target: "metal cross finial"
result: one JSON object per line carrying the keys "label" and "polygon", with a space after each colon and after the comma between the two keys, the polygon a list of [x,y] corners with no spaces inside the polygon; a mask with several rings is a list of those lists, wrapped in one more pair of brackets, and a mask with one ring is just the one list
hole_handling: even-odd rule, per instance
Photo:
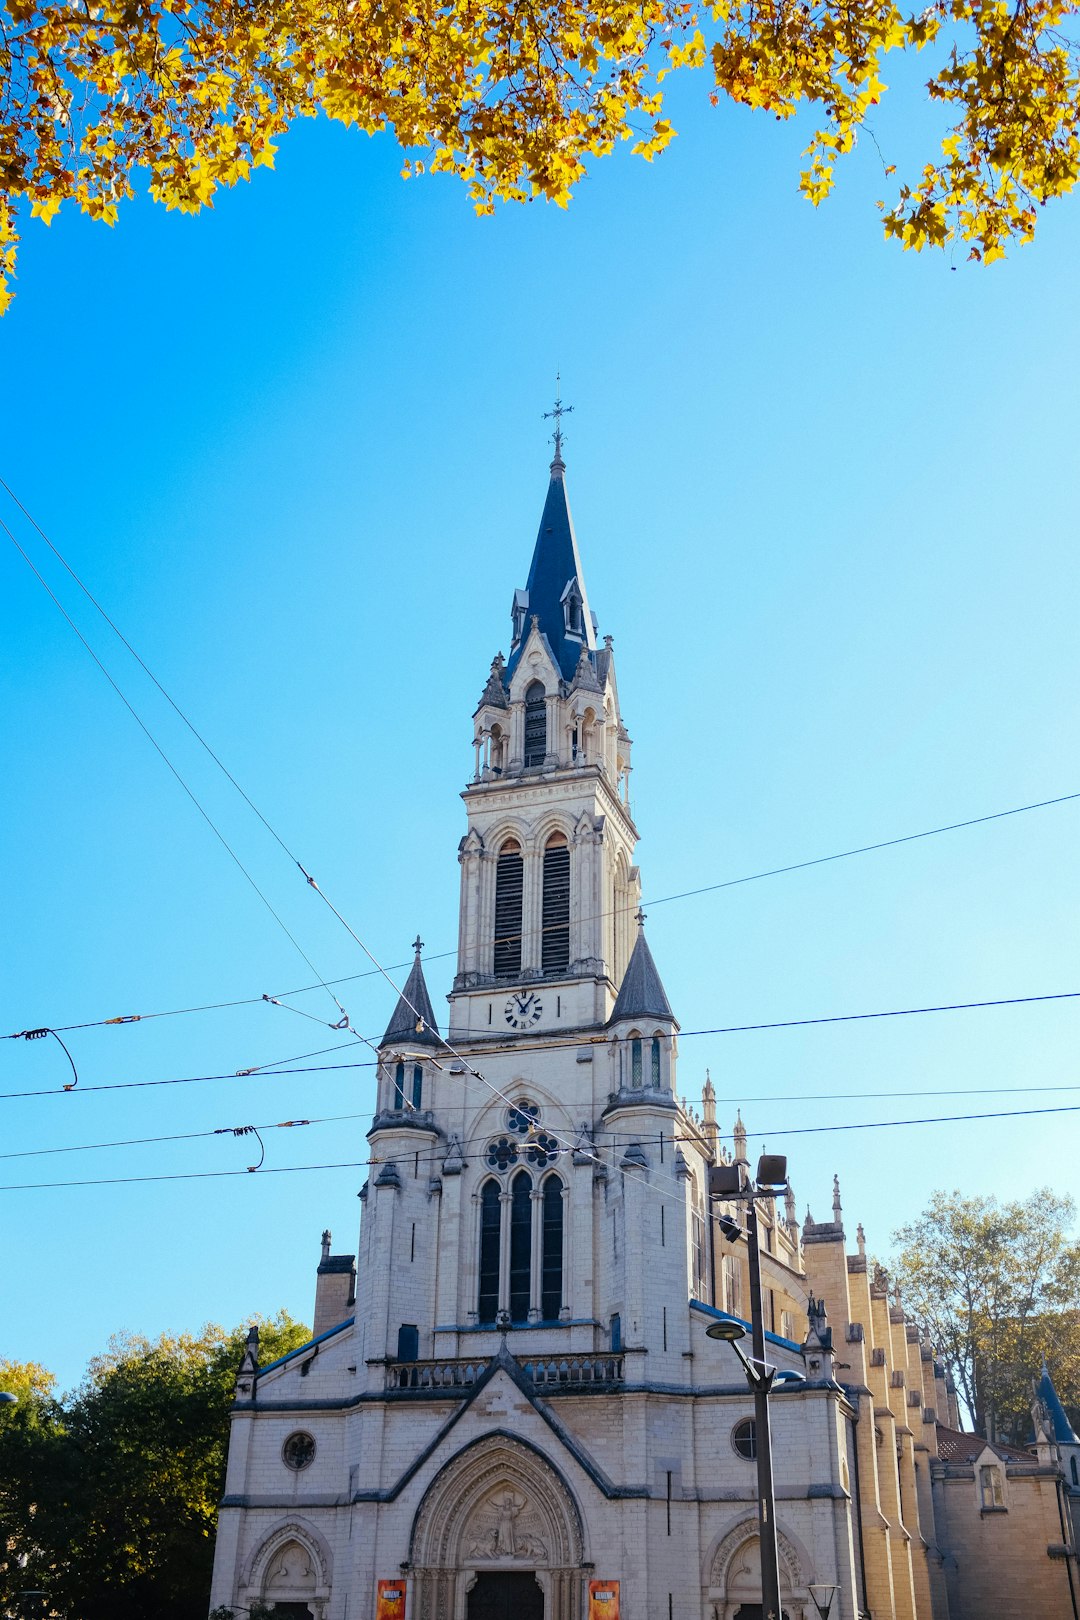
{"label": "metal cross finial", "polygon": [[423,950],[424,943],[418,934],[413,943],[413,949],[418,954]]}
{"label": "metal cross finial", "polygon": [[544,419],[554,419],[556,424],[553,439],[555,450],[554,462],[559,463],[562,459],[562,447],[563,437],[561,423],[563,415],[572,413],[574,406],[564,406],[561,399],[561,371],[557,377],[556,399],[554,409],[550,412],[543,413]]}

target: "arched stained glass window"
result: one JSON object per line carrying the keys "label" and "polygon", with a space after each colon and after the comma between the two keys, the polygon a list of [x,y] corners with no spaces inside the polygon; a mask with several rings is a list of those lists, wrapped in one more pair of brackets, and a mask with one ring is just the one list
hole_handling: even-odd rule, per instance
{"label": "arched stained glass window", "polygon": [[527,1322],[530,1302],[532,1232],[532,1179],[523,1169],[516,1174],[511,1185],[510,1223],[509,1309],[511,1321],[518,1324]]}
{"label": "arched stained glass window", "polygon": [[414,1110],[420,1111],[422,1103],[423,1077],[423,1070],[422,1065],[416,1063],[413,1067],[412,1084],[412,1106]]}
{"label": "arched stained glass window", "polygon": [[400,1110],[405,1109],[405,1065],[403,1061],[399,1061],[396,1065],[395,1072],[394,1095],[394,1108]]}
{"label": "arched stained glass window", "polygon": [[481,1192],[478,1319],[481,1324],[494,1324],[498,1311],[500,1255],[501,1201],[500,1186],[495,1180],[487,1180]]}
{"label": "arched stained glass window", "polygon": [[562,1305],[563,1259],[563,1184],[556,1175],[549,1175],[543,1183],[542,1216],[541,1314],[543,1321],[554,1321],[558,1319]]}
{"label": "arched stained glass window", "polygon": [[631,1085],[633,1089],[641,1089],[643,1082],[643,1064],[642,1041],[640,1037],[634,1036],[631,1041]]}
{"label": "arched stained glass window", "polygon": [[655,1089],[659,1089],[661,1084],[661,1041],[659,1036],[654,1036],[651,1042],[650,1084]]}

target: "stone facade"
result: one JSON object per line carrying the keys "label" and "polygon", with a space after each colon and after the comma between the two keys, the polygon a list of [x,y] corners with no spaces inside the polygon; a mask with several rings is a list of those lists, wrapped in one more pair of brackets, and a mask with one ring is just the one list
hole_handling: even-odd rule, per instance
{"label": "stone facade", "polygon": [[[737,1119],[731,1154],[720,1145],[715,1090],[706,1077],[700,1114],[678,1099],[678,1028],[645,939],[629,785],[631,746],[619,705],[610,637],[597,644],[557,453],[527,589],[515,593],[510,660],[495,659],[473,720],[474,777],[465,790],[458,959],[445,1039],[436,1031],[418,946],[415,964],[381,1046],[357,1266],[323,1242],[312,1343],[261,1369],[254,1339],[239,1373],[211,1602],[246,1609],[260,1600],[317,1620],[376,1620],[378,1581],[405,1581],[408,1620],[476,1620],[516,1587],[501,1577],[529,1574],[545,1620],[585,1620],[590,1580],[619,1581],[622,1620],[758,1620],[756,1470],[746,1439],[754,1404],[732,1349],[705,1336],[711,1321],[750,1314],[745,1246],[708,1215],[708,1168],[746,1157],[746,1134]],[[928,1345],[867,1266],[863,1241],[848,1255],[838,1187],[830,1223],[797,1222],[793,1197],[761,1211],[768,1356],[791,1377],[771,1399],[782,1600],[787,1620],[813,1620],[812,1582],[836,1586],[832,1620],[947,1620],[951,1594],[934,1524],[938,1416],[955,1424],[955,1404]]]}

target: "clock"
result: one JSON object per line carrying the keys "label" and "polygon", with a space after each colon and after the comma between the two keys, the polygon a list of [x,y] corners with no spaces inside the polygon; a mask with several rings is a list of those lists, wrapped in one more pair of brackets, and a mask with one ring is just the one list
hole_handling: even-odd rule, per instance
{"label": "clock", "polygon": [[504,1010],[507,1023],[513,1028],[520,1031],[530,1028],[538,1023],[543,1011],[541,999],[535,992],[519,993],[515,992],[506,1001]]}

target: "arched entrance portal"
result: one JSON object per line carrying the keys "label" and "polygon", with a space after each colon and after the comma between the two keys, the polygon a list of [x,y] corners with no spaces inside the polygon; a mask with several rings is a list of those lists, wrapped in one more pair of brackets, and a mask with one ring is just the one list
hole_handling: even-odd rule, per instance
{"label": "arched entrance portal", "polygon": [[544,1612],[543,1593],[534,1576],[525,1572],[480,1572],[467,1597],[467,1620],[543,1620]]}
{"label": "arched entrance portal", "polygon": [[451,1459],[430,1484],[414,1520],[410,1547],[413,1587],[412,1620],[580,1620],[582,1609],[584,1542],[580,1511],[560,1471],[536,1448],[508,1435],[492,1434],[468,1446]]}

